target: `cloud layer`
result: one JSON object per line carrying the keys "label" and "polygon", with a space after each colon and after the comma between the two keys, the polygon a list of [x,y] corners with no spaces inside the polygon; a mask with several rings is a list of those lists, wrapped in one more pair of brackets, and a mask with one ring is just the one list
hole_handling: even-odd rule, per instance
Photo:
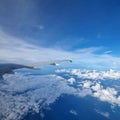
{"label": "cloud layer", "polygon": [[[77,80],[76,83],[79,87],[77,88],[80,88],[79,92],[78,92],[80,97],[84,96],[83,97],[87,95],[89,95],[93,97],[97,98],[102,101],[107,102],[113,105],[117,105],[120,106],[120,97],[116,89],[114,88],[109,87],[105,87],[101,84],[101,80],[107,80],[109,81],[110,79],[114,81],[115,80],[120,80],[120,71],[112,71],[114,70],[106,71],[94,71],[88,70],[72,69],[70,70],[66,69],[62,69],[60,70],[56,70],[57,73],[67,73],[74,76],[74,75],[78,77],[80,80],[81,81]],[[82,91],[81,89],[82,87]]]}
{"label": "cloud layer", "polygon": [[[111,105],[115,105],[120,106],[120,97],[117,90],[114,88],[108,86],[108,87],[103,86],[100,81],[101,79],[99,81],[99,76],[97,80],[96,77],[92,78],[92,79],[87,76],[89,76],[88,71],[84,72],[83,71],[79,72],[82,74],[86,74],[87,78],[86,79],[80,78],[80,76],[79,75],[77,79],[75,79],[74,75],[78,74],[78,70],[76,68],[76,73],[75,69],[71,70],[67,70],[63,69],[64,70],[57,70],[57,72],[65,72],[63,73],[68,74],[69,78],[67,79],[66,79],[61,76],[55,75],[56,74],[46,75],[24,75],[19,73],[15,73],[15,75],[6,75],[4,76],[5,80],[4,81],[0,81],[0,118],[3,120],[18,120],[22,118],[30,112],[33,112],[38,113],[42,116],[44,116],[44,114],[41,109],[46,109],[49,105],[53,103],[63,94],[68,94],[84,98],[84,97],[89,96],[96,98],[101,101],[109,103]],[[97,112],[103,116],[108,117],[109,117],[109,113],[105,112],[95,111]],[[77,115],[77,111],[71,110],[70,113],[76,115]],[[91,72],[91,74],[96,74],[95,72]],[[73,86],[76,85],[76,87]]]}
{"label": "cloud layer", "polygon": [[68,59],[71,55],[70,53],[61,51],[60,50],[56,50],[48,48],[44,48],[40,46],[39,47],[28,43],[23,40],[20,39],[12,36],[8,35],[2,31],[0,31],[0,60],[3,61],[7,61],[12,62],[10,61],[17,62],[24,62],[22,63],[27,62],[33,62],[44,61],[51,60],[55,59],[53,60],[60,58],[58,59],[63,59],[64,57],[64,59],[68,57]]}
{"label": "cloud layer", "polygon": [[3,120],[18,120],[20,119],[31,111],[32,112],[37,112],[37,113],[47,106],[48,106],[56,100],[62,94],[71,94],[75,92],[76,90],[73,88],[68,86],[64,79],[62,77],[54,75],[49,75],[39,76],[41,75],[35,76],[26,76],[19,74],[14,74],[16,75],[11,75],[5,76],[5,83],[1,81],[0,86],[0,118]]}
{"label": "cloud layer", "polygon": [[71,52],[72,51],[67,51],[61,50],[59,46],[58,46],[59,49],[56,48],[58,47],[53,48],[46,48],[39,45],[37,46],[27,42],[28,40],[17,38],[6,33],[0,29],[0,62],[9,62],[24,63],[28,63],[41,61],[45,61],[59,59],[63,59],[74,58],[74,64],[78,64],[87,68],[97,68],[101,69],[110,68],[119,69],[120,62],[120,58],[119,57],[115,57],[111,55],[106,53],[105,51],[101,54],[97,54],[98,51],[104,50],[104,47],[96,47],[92,46],[89,48],[85,48],[76,50]]}
{"label": "cloud layer", "polygon": [[112,69],[111,69],[107,71],[103,71],[89,70],[74,69],[59,69],[55,71],[58,73],[69,73],[73,75],[75,75],[79,78],[85,79],[100,80],[104,80],[109,79],[116,80],[120,79],[120,71],[116,71]]}

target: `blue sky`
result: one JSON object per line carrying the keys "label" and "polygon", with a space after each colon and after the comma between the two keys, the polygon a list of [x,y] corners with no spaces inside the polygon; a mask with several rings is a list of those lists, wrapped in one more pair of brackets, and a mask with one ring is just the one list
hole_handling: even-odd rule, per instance
{"label": "blue sky", "polygon": [[[115,51],[116,53],[119,48],[119,44],[118,44],[120,37],[119,35],[120,31],[120,13],[120,4],[119,0],[114,0],[116,1],[110,0],[75,0],[76,1],[70,0],[62,0],[58,1],[54,0],[28,0],[30,1],[22,0],[10,0],[12,1],[6,0],[2,0],[0,6],[0,23],[3,29],[12,34],[16,35],[20,37],[35,38],[37,44],[40,43],[43,45],[47,46],[58,45],[67,44],[70,46],[67,46],[70,50],[83,47],[98,46],[104,46],[108,47],[114,51]],[[39,26],[41,26],[41,30],[40,31]],[[43,25],[43,30],[42,28]]]}
{"label": "blue sky", "polygon": [[[120,35],[119,37],[120,29],[120,1],[118,0],[73,0],[36,0],[0,0],[0,30],[6,34],[20,39],[23,41],[39,47],[59,49],[66,52],[75,52],[79,50],[79,49],[88,50],[88,53],[93,47],[92,51],[99,55],[106,53],[112,56],[119,57],[119,43]],[[99,50],[99,48],[103,48]]]}

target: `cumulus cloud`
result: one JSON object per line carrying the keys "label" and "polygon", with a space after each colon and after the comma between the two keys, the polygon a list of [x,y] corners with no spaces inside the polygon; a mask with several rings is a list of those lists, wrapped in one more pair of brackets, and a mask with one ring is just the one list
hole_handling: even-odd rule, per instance
{"label": "cumulus cloud", "polygon": [[[117,90],[116,90],[113,88],[109,87],[105,88],[101,85],[99,84],[101,83],[97,83],[94,85],[93,83],[90,88],[90,85],[89,87],[87,86],[88,87],[85,86],[86,82],[86,80],[85,83],[83,81],[82,85],[83,89],[79,91],[79,96],[84,97],[88,95],[92,96],[93,97],[98,98],[98,100],[105,102],[107,102],[111,104],[112,105],[116,105],[120,106],[120,96],[118,94]],[[87,82],[88,83],[92,82],[90,81],[91,82]]]}
{"label": "cumulus cloud", "polygon": [[[91,85],[92,86],[88,88],[88,86],[87,89],[88,89],[87,92],[88,90],[91,91],[87,94],[96,98],[97,98],[102,101],[107,102],[113,105],[117,105],[120,106],[120,96],[118,94],[117,90],[114,90],[116,89],[109,87],[105,88],[99,83],[97,83],[94,85],[95,84]],[[84,89],[84,84],[86,84],[86,82],[84,83],[83,81],[83,87]]]}
{"label": "cumulus cloud", "polygon": [[83,88],[90,88],[91,84],[91,81],[85,81],[83,84]]}
{"label": "cumulus cloud", "polygon": [[[72,76],[71,78],[67,80],[62,77],[63,76],[51,75],[25,75],[16,73],[15,75],[6,75],[4,76],[5,80],[0,82],[0,117],[4,120],[18,120],[22,118],[29,112],[35,112],[39,113],[44,107],[45,108],[56,101],[62,94],[69,94],[74,95],[80,97],[91,96],[96,98],[101,101],[110,103],[112,105],[116,105],[120,106],[120,96],[119,96],[117,91],[115,88],[107,87],[103,87],[99,81],[94,82],[90,80],[82,80],[81,82],[77,81],[75,81],[77,85],[82,84],[76,88],[69,86],[68,81],[68,80],[74,82],[75,79]],[[72,110],[70,113],[75,115],[76,113]],[[108,114],[104,114],[100,113],[105,116],[109,115]],[[40,117],[44,116],[43,113],[40,113],[42,116]]]}
{"label": "cumulus cloud", "polygon": [[[97,98],[102,101],[107,102],[113,105],[117,105],[120,106],[120,97],[116,89],[114,88],[108,87],[104,87],[99,80],[110,80],[108,79],[115,80],[119,80],[120,78],[120,71],[112,71],[114,70],[106,71],[96,71],[86,70],[72,69],[70,70],[66,69],[68,70],[62,69],[64,70],[59,70],[55,71],[59,73],[59,72],[68,73],[73,75],[77,75],[78,77],[79,78],[83,80],[81,82],[77,82],[78,86],[79,87],[83,89],[78,90],[79,96],[83,97],[89,95],[93,97]],[[87,79],[89,80],[86,80]]]}
{"label": "cumulus cloud", "polygon": [[95,84],[97,85],[91,87],[92,89],[92,90],[96,91],[101,90],[101,87],[99,83]]}
{"label": "cumulus cloud", "polygon": [[71,78],[67,80],[71,85],[75,82],[77,81],[73,78]]}
{"label": "cumulus cloud", "polygon": [[93,96],[101,100],[102,101],[108,102],[114,105],[115,104],[116,104],[120,106],[120,95],[119,97],[117,92],[114,88],[106,87],[108,88],[103,88],[101,85],[97,84],[98,85],[92,86],[92,88],[94,91]]}
{"label": "cumulus cloud", "polygon": [[73,75],[75,75],[79,78],[86,79],[98,80],[111,79],[117,80],[120,79],[120,71],[116,71],[112,69],[111,69],[107,71],[101,71],[91,70],[87,70],[73,69],[59,69],[61,70],[56,70],[57,73],[69,73]]}
{"label": "cumulus cloud", "polygon": [[[34,112],[38,113],[40,112],[41,117],[44,117],[44,113],[41,113],[42,109],[44,109],[48,106],[53,103],[63,94],[69,94],[81,97],[85,97],[86,95],[90,95],[90,93],[91,91],[87,89],[80,90],[69,86],[67,80],[60,76],[54,75],[30,75],[24,75],[19,73],[15,73],[15,75],[4,75],[4,83],[2,80],[0,83],[0,118],[3,120],[19,120],[29,113],[30,112]],[[70,113],[76,115],[77,115],[77,112],[73,110],[71,110]],[[74,82],[75,79],[71,77],[70,81]]]}
{"label": "cumulus cloud", "polygon": [[[5,76],[5,83],[0,82],[0,118],[3,120],[18,120],[25,116],[29,112],[35,112],[39,113],[39,111],[54,102],[62,94],[72,94],[76,92],[77,91],[73,88],[68,86],[66,80],[65,80],[61,77],[54,75],[42,75],[44,76],[36,75],[37,76],[32,75],[26,76],[19,74],[16,73],[15,75],[11,75]],[[40,113],[40,114],[44,115],[41,113]]]}
{"label": "cumulus cloud", "polygon": [[80,97],[92,96],[92,92],[91,89],[85,89],[87,88],[83,89],[77,89],[77,91],[76,95]]}

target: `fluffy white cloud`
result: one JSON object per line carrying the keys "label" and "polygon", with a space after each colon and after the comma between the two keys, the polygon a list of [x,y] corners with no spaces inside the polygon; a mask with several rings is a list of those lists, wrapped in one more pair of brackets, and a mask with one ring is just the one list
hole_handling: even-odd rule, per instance
{"label": "fluffy white cloud", "polygon": [[89,84],[92,86],[88,86],[90,85],[87,83],[91,83],[91,81],[87,82],[86,81],[82,83],[81,84],[81,85],[83,89],[79,91],[76,92],[79,92],[79,96],[83,97],[87,95],[89,95],[93,97],[97,98],[102,101],[110,103],[112,105],[116,105],[120,106],[120,97],[117,92],[114,88],[109,88],[111,87],[104,88],[100,83],[96,83],[95,86],[93,82],[93,84]]}
{"label": "fluffy white cloud", "polygon": [[113,88],[109,88],[111,87],[104,88],[98,84],[94,86],[92,86],[92,88],[94,91],[93,96],[101,100],[101,101],[105,101],[110,103],[114,105],[115,104],[119,105],[120,107],[120,98],[119,100],[120,96],[116,96],[118,95],[116,90]]}
{"label": "fluffy white cloud", "polygon": [[83,84],[83,88],[90,88],[91,84],[91,81],[85,81]]}
{"label": "fluffy white cloud", "polygon": [[101,87],[99,83],[95,84],[97,85],[90,87],[93,89],[91,90],[97,91],[101,89]]}
{"label": "fluffy white cloud", "polygon": [[73,75],[75,75],[80,78],[85,79],[99,80],[110,79],[111,79],[115,80],[120,79],[120,71],[115,71],[111,69],[107,71],[101,71],[91,70],[87,70],[73,69],[69,70],[71,69],[67,70],[69,69],[62,69],[60,70],[56,70],[57,73],[69,73]]}
{"label": "fluffy white cloud", "polygon": [[[79,87],[83,89],[78,90],[79,96],[83,97],[87,95],[88,95],[98,98],[99,100],[107,102],[113,105],[117,105],[120,106],[120,96],[118,94],[117,90],[115,88],[105,87],[102,86],[100,81],[97,80],[110,80],[108,79],[115,80],[119,80],[120,78],[120,71],[115,71],[111,69],[112,70],[106,71],[96,71],[86,70],[74,69],[70,70],[66,69],[68,70],[62,69],[64,70],[57,70],[56,72],[60,73],[61,72],[70,74],[75,75],[79,76],[77,77],[83,80],[80,83],[79,81],[77,82],[78,86]],[[86,80],[87,79],[89,80]]]}
{"label": "fluffy white cloud", "polygon": [[[62,94],[72,94],[76,92],[76,91],[74,88],[70,87],[67,85],[67,81],[65,80],[61,77],[54,75],[42,75],[44,76],[36,75],[37,76],[32,75],[26,76],[20,74],[17,74],[13,75],[5,75],[5,82],[1,81],[0,84],[0,118],[3,120],[19,120],[29,112],[31,111],[33,112],[37,112],[38,114],[39,110],[40,110],[46,106],[47,106],[52,103]],[[43,115],[42,112],[41,114]]]}
{"label": "fluffy white cloud", "polygon": [[88,89],[84,88],[84,89],[79,90],[81,89],[77,89],[77,91],[76,95],[80,97],[92,96],[93,93],[92,93],[91,89]]}
{"label": "fluffy white cloud", "polygon": [[[97,98],[102,101],[110,103],[112,105],[116,105],[120,106],[120,97],[117,92],[116,89],[108,87],[103,87],[100,82],[97,81],[93,82],[90,80],[84,80],[81,82],[75,82],[82,85],[76,88],[70,87],[67,80],[60,76],[52,75],[26,75],[16,73],[15,75],[5,75],[4,78],[5,78],[4,82],[0,80],[0,117],[4,120],[8,120],[12,119],[13,120],[19,120],[29,112],[31,111],[38,112],[43,108],[47,106],[48,106],[54,102],[63,94],[70,94],[81,97],[84,97],[88,95]],[[68,80],[71,82],[74,82],[74,78],[72,78]],[[76,113],[72,111],[69,113],[73,114]],[[101,114],[107,116],[108,114],[104,113],[106,114]],[[39,113],[43,116],[44,116],[43,113]]]}
{"label": "fluffy white cloud", "polygon": [[67,80],[71,85],[75,82],[77,81],[73,78],[71,78]]}

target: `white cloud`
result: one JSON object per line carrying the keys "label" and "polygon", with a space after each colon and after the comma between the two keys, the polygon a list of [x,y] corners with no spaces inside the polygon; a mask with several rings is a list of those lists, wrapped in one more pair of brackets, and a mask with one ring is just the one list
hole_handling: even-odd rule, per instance
{"label": "white cloud", "polygon": [[102,101],[107,102],[113,105],[117,105],[120,106],[120,97],[117,92],[114,88],[110,88],[110,87],[105,88],[99,83],[97,82],[94,86],[94,82],[92,85],[91,83],[91,87],[87,87],[87,90],[86,87],[84,87],[86,83],[86,81],[82,83],[82,85],[83,89],[79,92],[84,91],[86,92],[81,96],[88,95],[92,96],[96,98],[97,98]]}
{"label": "white cloud", "polygon": [[88,47],[90,48],[85,48],[77,50],[76,51],[76,52],[81,53],[85,53],[90,54],[100,50],[104,48],[102,47]]}
{"label": "white cloud", "polygon": [[103,112],[99,110],[95,110],[97,113],[107,118],[110,118],[110,116],[109,112]]}
{"label": "white cloud", "polygon": [[67,80],[71,85],[75,82],[77,81],[73,78],[71,78]]}
{"label": "white cloud", "polygon": [[[75,95],[80,97],[91,96],[97,98],[102,101],[110,103],[112,105],[116,105],[120,106],[120,97],[117,92],[115,88],[106,87],[106,88],[102,86],[100,82],[97,81],[93,82],[90,80],[83,80],[82,82],[78,82],[78,84],[81,84],[81,86],[77,88],[70,87],[67,80],[60,76],[52,75],[31,75],[27,76],[20,74],[16,73],[15,75],[6,75],[4,76],[5,80],[4,84],[1,80],[0,85],[0,118],[3,118],[3,120],[10,120],[10,119],[14,120],[18,120],[25,116],[29,111],[30,110],[31,110],[38,113],[41,109],[53,103],[63,94],[70,94]],[[69,113],[73,114],[76,113],[72,111]],[[108,113],[105,113],[104,116],[108,116]],[[43,115],[40,117],[44,116],[41,112],[40,114]],[[72,78],[72,81],[74,81],[74,78]],[[76,83],[77,84],[77,80]]]}
{"label": "white cloud", "polygon": [[75,115],[75,116],[79,114],[74,110],[70,110],[69,112],[74,115]]}
{"label": "white cloud", "polygon": [[71,73],[69,74],[75,75],[79,78],[85,79],[100,80],[104,80],[109,79],[116,80],[120,79],[120,71],[116,71],[112,69],[111,69],[107,71],[101,71],[91,70],[87,70],[73,69],[69,70],[71,69],[63,69],[59,70],[56,70],[57,73]]}
{"label": "white cloud", "polygon": [[76,95],[80,97],[92,96],[92,92],[91,89],[87,89],[85,88],[81,90],[79,89],[77,89],[77,91]]}
{"label": "white cloud", "polygon": [[[112,70],[108,71],[98,71],[84,70],[76,69],[68,70],[67,68],[66,72],[65,71],[65,69],[61,70],[57,70],[56,72],[62,72],[72,74],[73,75],[77,75],[81,80],[82,78],[82,82],[76,82],[78,83],[78,87],[83,88],[77,91],[80,97],[84,97],[88,95],[95,97],[102,101],[107,102],[113,105],[117,105],[120,106],[120,96],[118,94],[117,90],[114,88],[108,87],[104,87],[102,86],[100,81],[97,80],[110,80],[108,79],[115,80],[119,80],[120,78],[120,71],[116,71]],[[87,79],[89,80],[86,80]]]}
{"label": "white cloud", "polygon": [[83,84],[83,88],[90,88],[91,84],[91,81],[85,81]]}
{"label": "white cloud", "polygon": [[86,84],[86,80],[85,83],[83,81],[82,85],[83,89],[76,92],[79,92],[79,96],[81,97],[85,97],[85,96],[89,95],[93,97],[97,98],[101,101],[110,103],[112,105],[116,105],[120,106],[120,97],[117,92],[114,88],[106,87],[108,88],[103,88],[102,84],[101,86],[100,83],[98,83],[94,84],[96,85],[92,84],[91,87],[87,87],[87,88],[83,86]]}
{"label": "white cloud", "polygon": [[[65,80],[61,77],[54,75],[46,75],[40,76],[42,75],[35,75],[37,76],[32,75],[26,76],[19,74],[16,73],[15,75],[5,75],[5,83],[7,84],[2,83],[2,80],[0,83],[0,118],[3,120],[18,120],[22,118],[31,110],[35,112],[39,113],[40,110],[46,106],[48,106],[56,100],[62,94],[72,94],[76,92],[77,91],[73,88],[68,86],[66,80]],[[42,116],[40,117],[43,117],[43,115],[41,112]]]}
{"label": "white cloud", "polygon": [[26,63],[31,62],[45,61],[59,59],[63,59],[74,58],[74,64],[78,64],[85,67],[90,66],[88,67],[95,68],[114,68],[119,69],[120,62],[120,58],[118,57],[113,57],[112,55],[104,54],[104,52],[100,55],[96,54],[95,52],[100,50],[103,48],[101,47],[93,47],[80,49],[72,52],[62,50],[54,48],[47,48],[39,46],[34,45],[24,41],[26,41],[26,40],[18,38],[17,38],[6,33],[1,30],[0,31],[0,61],[14,62],[20,63],[22,62]]}
{"label": "white cloud", "polygon": [[[62,78],[62,77],[54,75],[42,76],[35,76],[29,75],[31,76],[26,76],[18,74],[14,75],[11,75],[5,76],[5,80],[7,84],[0,83],[0,119],[2,116],[3,120],[10,120],[10,119],[14,120],[22,118],[31,109],[36,112],[39,112],[39,109],[54,102],[60,95],[65,93],[69,94],[73,94],[82,97],[84,97],[88,95],[98,98],[99,100],[107,102],[111,104],[116,104],[120,106],[120,96],[118,96],[117,91],[113,88],[107,87],[109,88],[103,88],[103,87],[100,83],[96,83],[95,85],[90,81],[88,80],[81,83],[82,87],[82,91],[81,89],[75,89],[71,87],[68,86],[67,82],[70,82],[72,85],[75,81],[76,82],[74,78],[71,78],[67,81]],[[9,35],[0,30],[0,61],[15,62],[19,63],[23,62],[23,63],[43,61],[58,59],[73,58],[75,58],[78,64],[79,63],[80,64],[85,63],[85,65],[90,65],[97,64],[97,66],[102,63],[102,67],[103,65],[107,65],[110,67],[119,68],[120,62],[120,58],[105,54],[99,55],[94,54],[95,51],[100,49],[100,47],[96,48],[85,48],[74,52],[70,52],[48,48],[44,48],[40,46],[39,47],[28,43],[23,40],[20,39]],[[110,71],[98,71],[82,70],[74,69],[70,70],[63,69],[55,71],[58,72],[64,72],[69,73],[73,75],[77,75],[79,78],[97,80],[112,79],[117,80],[115,79],[120,79],[120,71],[108,70]]]}
{"label": "white cloud", "polygon": [[71,71],[67,69],[58,69],[54,72],[59,73],[69,73]]}
{"label": "white cloud", "polygon": [[103,101],[113,104],[113,105],[116,104],[120,106],[120,96],[116,96],[118,95],[116,90],[113,88],[109,88],[111,87],[104,88],[98,84],[96,85],[98,86],[93,86],[92,89],[96,91],[93,93],[93,96],[101,100],[102,101]]}
{"label": "white cloud", "polygon": [[101,87],[99,83],[95,84],[97,85],[90,87],[93,89],[91,90],[97,91],[101,89]]}
{"label": "white cloud", "polygon": [[12,62],[10,61],[21,62],[31,62],[46,61],[50,60],[70,58],[70,56],[73,56],[73,54],[63,51],[57,50],[50,48],[44,48],[40,46],[39,47],[28,43],[23,40],[20,39],[12,36],[8,35],[5,33],[1,31],[0,32],[0,61],[7,61]]}

